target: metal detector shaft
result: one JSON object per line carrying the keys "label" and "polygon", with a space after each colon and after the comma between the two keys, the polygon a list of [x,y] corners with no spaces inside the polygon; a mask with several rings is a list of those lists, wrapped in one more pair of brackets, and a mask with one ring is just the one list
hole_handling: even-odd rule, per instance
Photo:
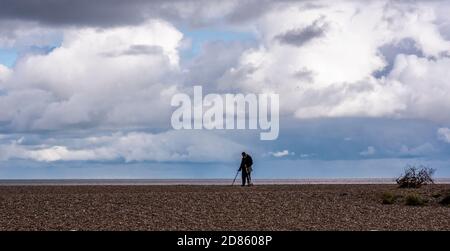
{"label": "metal detector shaft", "polygon": [[239,169],[236,174],[232,183],[232,187],[233,186],[238,175],[239,171]]}

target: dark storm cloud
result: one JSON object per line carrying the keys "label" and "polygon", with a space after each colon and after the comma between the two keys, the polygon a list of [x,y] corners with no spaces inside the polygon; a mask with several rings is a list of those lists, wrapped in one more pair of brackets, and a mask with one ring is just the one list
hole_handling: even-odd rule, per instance
{"label": "dark storm cloud", "polygon": [[286,32],[275,37],[279,42],[286,44],[294,45],[299,47],[316,38],[318,38],[324,35],[327,27],[327,25],[322,22],[322,18],[314,22],[310,25],[303,28],[293,29]]}
{"label": "dark storm cloud", "polygon": [[[179,0],[174,1],[152,0],[79,0],[1,0],[0,9],[0,20],[9,20],[34,21],[52,26],[57,25],[62,25],[109,26],[131,24],[139,23],[149,18],[162,18],[174,22],[182,22],[189,25],[196,26],[206,25],[211,17],[207,14],[209,9],[217,5],[218,2],[202,0],[187,0],[183,1]],[[247,20],[258,16],[269,9],[271,1],[264,1],[250,0],[235,2],[236,4],[230,11],[213,18],[222,18],[234,22],[238,22],[241,20]]]}
{"label": "dark storm cloud", "polygon": [[263,14],[270,10],[273,6],[275,2],[268,0],[260,0],[258,1],[241,1],[239,5],[239,8],[237,8],[231,13],[227,16],[227,20],[233,23],[239,23],[254,19],[259,17]]}
{"label": "dark storm cloud", "polygon": [[[43,0],[0,0],[0,21],[11,20],[18,21],[33,21],[52,26],[66,25],[85,26],[110,26],[132,24],[139,23],[149,18],[162,18],[171,22],[194,26],[202,26],[211,25],[213,21],[223,22],[223,21],[234,24],[248,21],[257,18],[276,7],[286,4],[290,4],[294,2],[304,2],[301,8],[307,8],[318,7],[309,1],[271,0],[241,0],[231,1],[191,0],[172,0],[170,1],[160,0]],[[220,7],[219,4],[229,4],[230,8],[224,8],[223,12],[218,12],[211,15],[210,10],[216,8]]]}
{"label": "dark storm cloud", "polygon": [[14,20],[35,21],[51,25],[95,25],[102,26],[135,23],[140,22],[144,17],[144,11],[149,9],[150,6],[157,5],[158,1],[151,1],[135,0],[131,1],[113,0],[98,0],[94,1],[88,0],[79,0],[75,1],[69,0],[48,1],[24,0],[2,0],[0,11],[0,18]]}

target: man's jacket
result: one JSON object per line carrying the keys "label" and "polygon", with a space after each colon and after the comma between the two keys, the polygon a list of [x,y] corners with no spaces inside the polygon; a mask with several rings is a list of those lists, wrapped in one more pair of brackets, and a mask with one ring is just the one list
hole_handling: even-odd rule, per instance
{"label": "man's jacket", "polygon": [[[245,172],[251,171],[251,166],[253,165],[253,161],[250,155],[246,155],[246,157],[242,159],[240,166],[239,171],[243,170],[247,171]],[[245,167],[246,165],[249,169],[250,170],[246,170]]]}

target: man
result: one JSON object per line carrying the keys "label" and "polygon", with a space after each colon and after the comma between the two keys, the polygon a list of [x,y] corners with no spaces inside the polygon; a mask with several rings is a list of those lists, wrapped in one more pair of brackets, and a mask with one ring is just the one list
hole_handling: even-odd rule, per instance
{"label": "man", "polygon": [[247,185],[250,186],[252,185],[251,180],[251,176],[253,161],[251,157],[251,156],[244,152],[242,152],[242,158],[239,170],[237,171],[242,171],[242,185],[240,186],[245,186],[245,185],[247,181]]}

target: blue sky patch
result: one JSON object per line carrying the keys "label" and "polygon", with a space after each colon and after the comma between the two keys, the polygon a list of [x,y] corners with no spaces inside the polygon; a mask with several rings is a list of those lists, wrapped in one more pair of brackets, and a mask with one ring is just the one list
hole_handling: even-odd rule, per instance
{"label": "blue sky patch", "polygon": [[240,32],[225,30],[200,29],[193,30],[182,30],[185,37],[191,40],[191,48],[182,52],[182,56],[185,58],[191,58],[199,54],[201,50],[203,44],[213,41],[247,41],[249,42],[256,41],[254,34],[247,32]]}
{"label": "blue sky patch", "polygon": [[0,48],[0,64],[1,64],[5,65],[10,68],[14,66],[15,63],[18,56],[18,52],[14,49],[8,49]]}

